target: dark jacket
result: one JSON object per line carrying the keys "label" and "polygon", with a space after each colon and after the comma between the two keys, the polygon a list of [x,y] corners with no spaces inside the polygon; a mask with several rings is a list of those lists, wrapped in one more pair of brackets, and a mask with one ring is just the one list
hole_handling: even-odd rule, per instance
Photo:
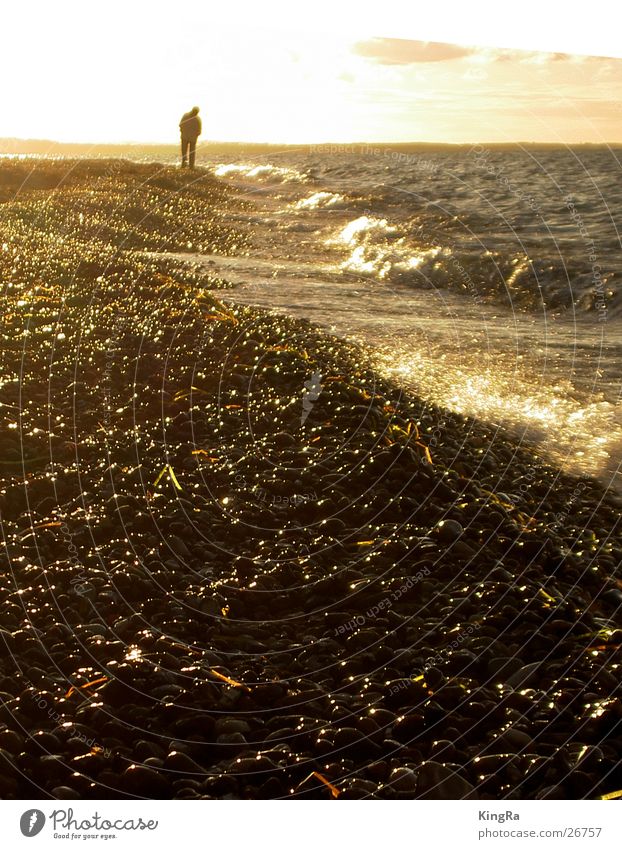
{"label": "dark jacket", "polygon": [[193,115],[191,112],[183,114],[179,125],[182,137],[187,138],[198,138],[202,129],[201,120],[198,115]]}

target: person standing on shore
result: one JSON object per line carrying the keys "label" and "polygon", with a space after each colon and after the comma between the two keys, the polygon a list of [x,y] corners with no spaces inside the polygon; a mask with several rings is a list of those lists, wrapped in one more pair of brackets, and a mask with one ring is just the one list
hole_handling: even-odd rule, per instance
{"label": "person standing on shore", "polygon": [[181,135],[181,146],[182,158],[181,167],[187,167],[189,158],[189,166],[192,170],[195,164],[196,142],[202,130],[201,120],[199,117],[199,108],[195,106],[188,112],[183,115],[179,124]]}

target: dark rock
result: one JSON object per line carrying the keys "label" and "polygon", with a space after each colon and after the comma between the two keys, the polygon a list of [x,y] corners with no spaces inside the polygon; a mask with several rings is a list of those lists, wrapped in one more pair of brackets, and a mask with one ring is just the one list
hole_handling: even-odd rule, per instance
{"label": "dark rock", "polygon": [[547,786],[537,792],[535,798],[538,799],[553,799],[566,800],[568,797],[566,792],[563,786]]}
{"label": "dark rock", "polygon": [[446,682],[446,678],[442,671],[436,667],[432,666],[425,670],[424,678],[428,686],[433,690],[437,690]]}
{"label": "dark rock", "polygon": [[10,729],[6,729],[0,732],[0,749],[3,749],[14,754],[18,754],[25,750],[25,742],[23,736],[16,731]]}
{"label": "dark rock", "polygon": [[343,756],[348,757],[355,755],[359,757],[373,756],[375,753],[380,754],[380,748],[374,743],[360,730],[356,728],[346,726],[338,729],[334,736],[333,745],[336,750],[343,750]]}
{"label": "dark rock", "polygon": [[465,799],[477,799],[478,795],[473,785],[466,780],[453,769],[446,765],[432,761],[427,761],[417,771],[417,798],[452,800]]}
{"label": "dark rock", "polygon": [[446,739],[434,740],[431,746],[431,753],[436,761],[440,762],[453,760],[455,758],[457,751],[454,743]]}
{"label": "dark rock", "polygon": [[535,662],[523,666],[507,678],[505,683],[514,689],[526,689],[528,685],[534,682],[542,672],[546,671],[546,666],[540,662]]}
{"label": "dark rock", "polygon": [[523,662],[519,659],[515,657],[498,657],[491,659],[488,663],[488,674],[493,680],[500,681],[507,681],[508,678],[517,673],[523,668]]}
{"label": "dark rock", "polygon": [[293,436],[289,433],[281,431],[275,434],[273,438],[275,444],[277,448],[282,449],[287,448],[295,444],[295,440]]}
{"label": "dark rock", "polygon": [[397,791],[404,792],[415,792],[417,788],[417,775],[412,769],[404,767],[399,767],[392,770],[386,783]]}
{"label": "dark rock", "polygon": [[622,605],[622,591],[619,589],[610,589],[602,594],[602,600],[607,603],[607,605],[614,609],[619,609]]}
{"label": "dark rock", "polygon": [[512,753],[526,751],[531,751],[533,747],[533,739],[527,734],[517,729],[509,728],[496,736],[490,744],[489,751],[500,753]]}
{"label": "dark rock", "polygon": [[171,797],[171,791],[169,783],[158,771],[142,765],[132,765],[125,770],[121,777],[120,786],[127,793],[142,798],[166,799]]}
{"label": "dark rock", "polygon": [[461,523],[457,521],[449,519],[442,519],[437,525],[435,529],[436,534],[441,542],[448,544],[453,543],[461,537],[464,531],[464,529]]}
{"label": "dark rock", "polygon": [[246,737],[238,731],[233,733],[227,733],[218,735],[216,739],[216,743],[232,750],[233,751],[234,747],[238,748],[247,746],[248,745]]}
{"label": "dark rock", "polygon": [[200,775],[205,773],[205,770],[197,764],[194,760],[184,753],[179,751],[171,751],[165,759],[165,769],[178,773],[183,773],[191,775]]}
{"label": "dark rock", "polygon": [[151,757],[164,757],[164,750],[155,742],[143,740],[139,740],[136,744],[134,751],[138,760],[143,761]]}
{"label": "dark rock", "polygon": [[379,787],[374,782],[358,778],[352,778],[340,784],[339,788],[341,791],[339,798],[343,800],[352,799],[360,799],[374,797]]}
{"label": "dark rock", "polygon": [[46,752],[52,754],[59,752],[61,747],[60,741],[56,735],[52,733],[43,731],[38,731],[31,739],[31,743],[29,747],[30,751]]}
{"label": "dark rock", "polygon": [[247,734],[252,729],[247,721],[233,717],[221,717],[216,720],[214,724],[214,733],[217,735],[238,733]]}
{"label": "dark rock", "polygon": [[258,773],[264,773],[270,771],[278,771],[278,766],[270,759],[264,756],[258,756],[254,758],[250,757],[239,758],[231,764],[228,771],[232,774],[248,774],[252,775]]}
{"label": "dark rock", "polygon": [[392,709],[397,709],[408,706],[415,708],[422,704],[428,697],[427,687],[423,681],[417,681],[407,678],[390,680],[385,686],[383,700],[386,706]]}
{"label": "dark rock", "polygon": [[71,787],[64,785],[55,786],[51,791],[53,798],[63,800],[71,800],[80,799],[81,797],[78,791]]}
{"label": "dark rock", "polygon": [[424,716],[421,714],[409,714],[399,718],[392,727],[391,732],[392,737],[402,743],[408,743],[419,738],[424,732],[426,725]]}

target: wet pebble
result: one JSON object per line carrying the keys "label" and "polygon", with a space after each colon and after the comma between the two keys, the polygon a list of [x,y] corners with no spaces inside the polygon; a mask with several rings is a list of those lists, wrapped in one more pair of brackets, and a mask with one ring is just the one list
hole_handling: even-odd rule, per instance
{"label": "wet pebble", "polygon": [[75,800],[81,798],[79,792],[75,789],[66,785],[58,785],[53,787],[51,792],[53,797],[60,800]]}
{"label": "wet pebble", "polygon": [[169,782],[156,770],[146,766],[138,765],[130,765],[121,776],[120,786],[126,793],[140,797],[160,799],[165,799],[170,797],[170,789]]}
{"label": "wet pebble", "polygon": [[421,798],[453,800],[478,798],[474,786],[464,778],[455,770],[444,764],[428,761],[417,770],[417,796]]}
{"label": "wet pebble", "polygon": [[251,728],[248,722],[244,720],[231,717],[221,717],[216,720],[214,724],[214,733],[217,735],[238,733],[245,734],[250,733]]}
{"label": "wet pebble", "polygon": [[462,535],[464,530],[462,525],[460,522],[450,519],[442,520],[436,526],[435,531],[438,538],[442,543],[452,543],[459,539]]}
{"label": "wet pebble", "polygon": [[414,770],[406,767],[399,767],[392,770],[387,781],[387,785],[400,792],[405,792],[414,793],[417,788],[417,776]]}

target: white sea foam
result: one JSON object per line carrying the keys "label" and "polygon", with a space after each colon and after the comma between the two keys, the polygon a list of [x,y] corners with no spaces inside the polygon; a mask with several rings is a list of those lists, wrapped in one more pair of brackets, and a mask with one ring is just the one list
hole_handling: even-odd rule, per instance
{"label": "white sea foam", "polygon": [[320,208],[333,207],[344,202],[343,195],[333,193],[325,191],[321,191],[313,194],[306,198],[300,200],[292,205],[293,209],[308,210],[315,210]]}
{"label": "white sea foam", "polygon": [[305,182],[307,178],[304,174],[295,169],[268,164],[246,163],[221,163],[214,167],[214,174],[219,177],[241,176],[248,179],[254,179],[264,182]]}
{"label": "white sea foam", "polygon": [[424,248],[415,247],[399,230],[397,226],[390,224],[387,220],[364,215],[348,223],[336,236],[328,241],[332,244],[342,244],[350,251],[341,264],[342,270],[369,276],[382,280],[400,278],[416,271],[423,272],[427,263],[434,260],[444,250],[438,247]]}

